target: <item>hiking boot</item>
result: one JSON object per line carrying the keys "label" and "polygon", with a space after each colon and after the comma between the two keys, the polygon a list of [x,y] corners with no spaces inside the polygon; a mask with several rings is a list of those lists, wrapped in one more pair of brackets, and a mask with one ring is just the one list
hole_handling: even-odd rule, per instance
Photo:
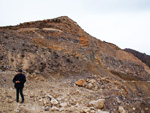
{"label": "hiking boot", "polygon": [[19,101],[20,100],[16,100],[17,104]]}

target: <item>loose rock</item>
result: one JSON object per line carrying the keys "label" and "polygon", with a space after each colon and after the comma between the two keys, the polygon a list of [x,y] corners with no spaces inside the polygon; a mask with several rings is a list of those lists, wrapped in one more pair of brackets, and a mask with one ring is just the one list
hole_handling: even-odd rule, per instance
{"label": "loose rock", "polygon": [[91,106],[97,109],[102,109],[104,106],[105,99],[98,99],[100,100],[92,101],[88,104],[90,105],[88,106]]}
{"label": "loose rock", "polygon": [[124,106],[119,106],[118,110],[119,112],[120,113],[127,113],[123,107]]}
{"label": "loose rock", "polygon": [[83,79],[81,79],[75,82],[75,84],[79,86],[84,86],[84,83],[87,82]]}
{"label": "loose rock", "polygon": [[58,103],[58,101],[56,99],[52,98],[51,103],[53,105],[57,105]]}
{"label": "loose rock", "polygon": [[58,111],[60,109],[58,108],[55,106],[54,105],[51,109],[51,111]]}

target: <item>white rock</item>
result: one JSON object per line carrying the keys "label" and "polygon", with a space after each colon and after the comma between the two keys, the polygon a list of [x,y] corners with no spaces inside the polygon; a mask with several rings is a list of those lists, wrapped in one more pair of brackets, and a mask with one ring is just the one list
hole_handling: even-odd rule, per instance
{"label": "white rock", "polygon": [[97,109],[100,109],[104,107],[104,105],[105,99],[99,99],[95,101],[91,101],[89,104],[91,106]]}
{"label": "white rock", "polygon": [[60,109],[58,108],[55,106],[54,106],[50,109],[53,111],[58,111]]}
{"label": "white rock", "polygon": [[135,110],[137,109],[133,107],[132,109]]}
{"label": "white rock", "polygon": [[69,105],[66,103],[60,103],[60,106],[65,108],[66,107]]}
{"label": "white rock", "polygon": [[121,104],[121,102],[119,98],[117,96],[116,99],[119,104]]}
{"label": "white rock", "polygon": [[49,99],[45,98],[43,103],[45,104],[49,104],[50,103]]}
{"label": "white rock", "polygon": [[54,97],[49,94],[46,94],[46,97],[49,97],[51,99]]}
{"label": "white rock", "polygon": [[96,113],[95,110],[91,110],[90,113]]}
{"label": "white rock", "polygon": [[121,106],[120,105],[118,109],[119,113],[127,113],[123,107]]}
{"label": "white rock", "polygon": [[96,81],[95,79],[90,79],[89,82],[93,84],[97,82]]}
{"label": "white rock", "polygon": [[58,110],[61,112],[61,111],[65,111],[65,109],[66,108],[62,107]]}
{"label": "white rock", "polygon": [[75,107],[79,107],[80,106],[79,103],[76,103]]}
{"label": "white rock", "polygon": [[60,101],[65,98],[61,97],[57,97],[57,100]]}
{"label": "white rock", "polygon": [[56,99],[52,98],[51,103],[51,104],[56,105],[58,104],[58,101]]}
{"label": "white rock", "polygon": [[96,113],[110,113],[107,111],[97,110]]}
{"label": "white rock", "polygon": [[94,87],[92,83],[88,83],[90,84],[87,84],[87,88],[89,89],[93,89],[91,88]]}
{"label": "white rock", "polygon": [[82,112],[89,113],[90,112],[90,108],[86,107],[85,107],[81,109],[84,111]]}
{"label": "white rock", "polygon": [[39,99],[40,103],[43,99],[41,99],[43,98]]}

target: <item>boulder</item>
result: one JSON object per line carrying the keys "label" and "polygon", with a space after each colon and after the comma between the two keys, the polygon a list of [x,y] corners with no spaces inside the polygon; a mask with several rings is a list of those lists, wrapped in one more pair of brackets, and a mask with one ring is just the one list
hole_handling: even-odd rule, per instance
{"label": "boulder", "polygon": [[97,109],[102,109],[104,106],[105,99],[97,99],[99,100],[89,102],[89,106],[93,107]]}

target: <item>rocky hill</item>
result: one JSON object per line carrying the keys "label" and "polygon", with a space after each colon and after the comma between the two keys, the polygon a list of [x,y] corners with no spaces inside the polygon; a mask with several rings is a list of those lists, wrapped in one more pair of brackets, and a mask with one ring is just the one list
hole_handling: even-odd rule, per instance
{"label": "rocky hill", "polygon": [[[65,16],[56,18],[40,21],[22,23],[22,24],[15,26],[0,27],[0,80],[1,92],[0,97],[2,101],[0,109],[0,112],[36,112],[61,112],[65,113],[70,112],[75,113],[100,113],[105,111],[105,113],[114,113],[118,112],[122,113],[129,112],[135,113],[146,112],[150,112],[150,96],[149,92],[150,88],[150,69],[143,62],[133,55],[122,50],[114,44],[99,40],[91,36],[82,29],[76,22]],[[14,102],[15,98],[15,90],[11,81],[15,72],[18,68],[22,68],[27,77],[28,80],[24,91],[26,100],[25,104],[19,104]]]}
{"label": "rocky hill", "polygon": [[149,67],[150,67],[150,56],[145,54],[145,53],[138,52],[138,51],[126,48],[125,50],[124,48],[125,51],[132,54],[138,58]]}

